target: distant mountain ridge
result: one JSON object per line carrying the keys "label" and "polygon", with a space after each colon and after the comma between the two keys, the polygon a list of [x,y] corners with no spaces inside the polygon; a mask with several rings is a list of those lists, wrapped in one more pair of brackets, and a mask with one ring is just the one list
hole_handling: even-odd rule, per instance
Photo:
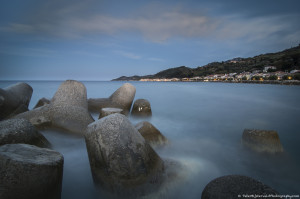
{"label": "distant mountain ridge", "polygon": [[138,81],[142,79],[179,78],[184,78],[201,77],[214,74],[226,74],[233,73],[250,72],[256,70],[263,70],[267,66],[275,66],[277,71],[288,71],[296,69],[300,70],[300,43],[297,47],[293,47],[276,53],[271,53],[263,54],[256,56],[248,58],[236,58],[229,60],[221,62],[213,62],[203,66],[195,68],[191,68],[184,66],[177,67],[164,70],[157,73],[153,75],[137,76],[138,75],[128,77],[124,76],[111,80],[114,81]]}

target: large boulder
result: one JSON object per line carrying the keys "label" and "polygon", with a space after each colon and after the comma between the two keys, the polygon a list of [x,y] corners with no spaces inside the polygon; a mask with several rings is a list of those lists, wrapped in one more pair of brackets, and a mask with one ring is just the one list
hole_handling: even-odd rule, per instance
{"label": "large boulder", "polygon": [[115,113],[124,114],[124,113],[123,109],[117,108],[102,108],[100,112],[99,119],[100,119],[107,116]]}
{"label": "large boulder", "polygon": [[63,156],[59,153],[50,149],[40,148],[32,145],[22,144],[8,144],[0,147],[0,198],[7,199],[15,199],[19,198],[26,199],[60,199],[61,197],[62,180],[63,172]]}
{"label": "large boulder", "polygon": [[25,83],[19,83],[12,85],[3,89],[0,88],[0,120],[2,120],[23,112],[28,111],[28,106],[31,99],[32,94],[33,90],[31,86]]}
{"label": "large boulder", "polygon": [[242,136],[242,141],[243,145],[244,145],[255,151],[259,152],[276,153],[283,152],[283,148],[280,142],[280,140],[277,131],[265,130],[249,129],[245,129]]}
{"label": "large boulder", "polygon": [[168,140],[167,139],[155,126],[150,123],[146,121],[144,121],[135,125],[136,128],[139,132],[150,145],[154,147],[157,146],[161,146],[167,144]]}
{"label": "large boulder", "polygon": [[10,120],[1,121],[0,124],[0,145],[11,144],[21,143],[33,145],[40,147],[50,147],[51,145],[48,141],[42,134],[38,132],[34,126],[31,123],[24,119],[8,119]]}
{"label": "large boulder", "polygon": [[84,134],[86,128],[90,123],[94,121],[94,120],[88,111],[87,94],[86,87],[80,82],[72,80],[68,80],[63,82],[55,94],[50,103],[51,107],[52,125],[56,127],[65,129],[72,132],[76,132],[80,134]]}
{"label": "large boulder", "polygon": [[124,109],[125,114],[128,114],[130,110],[134,97],[135,97],[136,89],[133,85],[129,83],[125,83],[118,89],[108,98],[92,98],[88,100],[89,110],[91,111],[95,111],[100,112],[102,108],[111,107]]}
{"label": "large boulder", "polygon": [[61,84],[50,103],[43,106],[27,112],[17,115],[16,118],[24,118],[30,121],[34,125],[40,127],[54,127],[63,129],[80,135],[84,134],[87,126],[94,121],[88,110],[87,96],[87,92],[85,86],[80,82],[73,80],[67,80]]}
{"label": "large boulder", "polygon": [[134,102],[133,107],[131,113],[134,116],[150,116],[152,115],[151,106],[149,101],[145,99],[138,99]]}
{"label": "large boulder", "polygon": [[204,189],[202,193],[201,199],[222,199],[226,198],[235,199],[247,197],[251,197],[251,195],[260,195],[265,197],[263,198],[275,198],[273,197],[266,197],[264,196],[272,195],[276,195],[279,193],[261,182],[246,176],[234,175],[229,175],[227,176],[220,177],[211,181]]}
{"label": "large boulder", "polygon": [[89,159],[94,181],[97,184],[115,193],[127,193],[136,188],[142,187],[144,184],[155,181],[159,179],[164,169],[164,165],[161,159],[136,129],[124,115],[116,113],[103,118],[89,125],[85,137]]}

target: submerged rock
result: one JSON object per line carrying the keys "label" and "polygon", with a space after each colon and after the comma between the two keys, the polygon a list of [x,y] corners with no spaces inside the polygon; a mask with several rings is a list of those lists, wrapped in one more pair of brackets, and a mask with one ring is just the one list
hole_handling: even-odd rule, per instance
{"label": "submerged rock", "polygon": [[125,83],[118,89],[108,98],[92,98],[88,100],[88,104],[90,112],[91,111],[95,111],[100,112],[102,108],[110,107],[123,109],[125,114],[127,114],[130,110],[134,97],[135,97],[136,89],[133,85],[129,83]]}
{"label": "submerged rock", "polygon": [[0,122],[0,145],[11,144],[21,143],[33,145],[40,147],[50,147],[51,145],[48,141],[42,134],[38,132],[34,126],[31,123],[24,119],[11,119]]}
{"label": "submerged rock", "polygon": [[25,83],[18,83],[13,85],[12,85],[3,89],[0,88],[0,120],[2,120],[13,116],[23,112],[28,111],[28,106],[31,99],[32,94],[33,90],[31,86]]}
{"label": "submerged rock", "polygon": [[164,169],[164,165],[162,160],[125,116],[117,113],[103,118],[89,125],[85,137],[90,164],[93,176],[94,182],[102,187],[109,190],[114,193],[126,194],[136,188],[142,187],[146,183],[158,181],[160,176]]}
{"label": "submerged rock", "polygon": [[19,198],[26,199],[60,199],[61,197],[62,180],[63,172],[63,156],[59,153],[52,150],[25,144],[8,144],[0,147],[0,198],[7,199],[15,199]]}
{"label": "submerged rock", "polygon": [[43,98],[39,99],[39,100],[36,105],[35,105],[33,109],[35,109],[39,107],[41,107],[47,104],[50,104],[50,100],[49,100],[45,98]]}
{"label": "submerged rock", "polygon": [[34,125],[38,127],[53,127],[60,128],[80,135],[84,135],[87,125],[94,121],[88,110],[87,98],[87,94],[85,86],[80,82],[73,80],[67,80],[61,84],[54,96],[49,104],[21,114],[17,115],[16,118],[24,118],[30,121]]}
{"label": "submerged rock", "polygon": [[116,113],[124,114],[124,113],[123,109],[117,108],[102,108],[100,112],[99,119],[100,119],[109,115]]}
{"label": "submerged rock", "polygon": [[131,114],[134,116],[150,116],[152,115],[151,106],[149,101],[145,99],[138,99],[134,102]]}
{"label": "submerged rock", "polygon": [[142,121],[144,122],[137,123],[135,127],[144,138],[151,146],[156,147],[154,146],[159,146],[167,144],[168,141],[166,137],[163,135],[161,133],[157,128],[150,123],[146,121]]}
{"label": "submerged rock", "polygon": [[[208,184],[207,184],[202,193],[201,199],[221,199],[228,198],[235,199],[242,198],[244,194],[245,195],[257,195],[262,195],[266,196],[271,195],[276,195],[279,193],[268,186],[256,180],[246,176],[236,175],[227,175],[229,176],[225,176],[217,178],[213,180]],[[266,198],[275,198],[273,197],[263,197]]]}
{"label": "submerged rock", "polygon": [[259,152],[263,152],[274,153],[283,152],[283,148],[280,142],[280,140],[277,131],[263,130],[249,129],[245,129],[242,136],[242,143],[246,146],[255,151]]}

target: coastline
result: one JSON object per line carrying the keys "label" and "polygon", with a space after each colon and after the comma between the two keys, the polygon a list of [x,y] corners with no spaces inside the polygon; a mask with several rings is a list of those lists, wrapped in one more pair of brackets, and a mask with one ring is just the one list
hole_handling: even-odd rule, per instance
{"label": "coastline", "polygon": [[231,81],[220,81],[222,80],[206,81],[201,80],[195,81],[180,80],[176,81],[149,81],[131,80],[111,80],[111,81],[132,82],[136,81],[137,82],[203,82],[220,83],[237,83],[254,84],[265,84],[282,85],[295,85],[300,86],[300,81],[290,80],[279,81],[273,80],[263,80],[265,81],[257,80],[249,80]]}

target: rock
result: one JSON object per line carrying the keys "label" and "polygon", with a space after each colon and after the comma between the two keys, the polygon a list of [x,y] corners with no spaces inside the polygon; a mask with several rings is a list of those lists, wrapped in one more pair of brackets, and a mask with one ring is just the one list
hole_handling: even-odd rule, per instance
{"label": "rock", "polygon": [[50,105],[45,105],[41,107],[39,107],[30,111],[25,112],[15,116],[14,118],[23,118],[27,120],[36,127],[40,129],[50,128],[52,126],[51,107]]}
{"label": "rock", "polygon": [[135,116],[151,116],[152,114],[150,103],[148,100],[144,99],[139,99],[134,102],[131,114]]}
{"label": "rock", "polygon": [[159,146],[167,144],[168,141],[166,137],[163,135],[161,133],[157,128],[150,123],[146,121],[138,123],[135,127],[144,138],[152,147]]}
{"label": "rock", "polygon": [[142,186],[147,183],[157,181],[164,169],[164,165],[161,159],[126,117],[126,116],[116,113],[103,118],[89,125],[85,137],[89,159],[94,181],[97,184],[115,193],[123,193]]}
{"label": "rock", "polygon": [[63,170],[63,156],[59,153],[50,149],[40,148],[32,145],[22,144],[8,144],[0,147],[0,198],[11,199],[15,199],[19,198],[26,199],[60,199],[61,194]]}
{"label": "rock", "polygon": [[91,111],[95,111],[100,112],[102,108],[110,107],[119,108],[123,109],[125,114],[127,114],[130,110],[136,91],[136,89],[133,85],[129,83],[125,83],[118,89],[108,98],[92,98],[88,100],[89,110]]}
{"label": "rock", "polygon": [[51,127],[60,128],[74,133],[80,135],[84,134],[87,126],[94,121],[88,110],[87,98],[87,94],[85,86],[80,82],[73,80],[67,80],[61,84],[51,101],[49,105],[45,105],[30,111],[17,115],[16,118],[24,118],[30,121],[34,125],[38,127],[42,127],[46,128]]}
{"label": "rock", "polygon": [[124,114],[124,113],[123,109],[117,108],[102,108],[100,112],[99,119],[100,119],[106,116],[116,113]]}
{"label": "rock", "polygon": [[45,137],[40,133],[36,130],[36,129],[31,123],[24,119],[11,119],[0,122],[0,145],[11,144],[21,143],[33,145],[40,147],[45,147],[47,148],[51,146],[51,145]]}
{"label": "rock", "polygon": [[31,86],[25,83],[19,83],[12,85],[3,89],[0,89],[0,120],[6,119],[23,112],[28,111],[28,106],[31,99],[32,94],[33,90]]}
{"label": "rock", "polygon": [[264,130],[249,129],[245,129],[242,136],[242,143],[246,146],[255,151],[259,152],[263,152],[274,153],[283,152],[283,148],[280,142],[279,136],[278,135],[276,131]]}
{"label": "rock", "polygon": [[44,106],[44,105],[49,104],[50,104],[50,100],[49,100],[45,98],[41,98],[34,107],[33,109]]}
{"label": "rock", "polygon": [[77,133],[83,135],[85,131],[87,126],[94,121],[94,120],[88,111],[87,92],[85,86],[80,82],[72,80],[68,80],[63,82],[55,94],[50,103],[51,107],[52,125],[56,127],[65,129],[69,131]]}
{"label": "rock", "polygon": [[[249,177],[237,175],[230,175],[226,176],[220,177],[211,181],[204,189],[202,193],[201,199],[220,199],[229,198],[234,199],[243,198],[243,195],[250,195],[254,194],[259,195],[267,195],[271,194],[275,195],[279,194],[276,191],[264,184],[256,180]],[[274,198],[272,197],[263,197],[266,198]]]}
{"label": "rock", "polygon": [[125,83],[110,96],[109,98],[113,104],[114,104],[120,108],[125,109],[123,110],[129,112],[134,98],[135,97],[136,89],[133,85],[129,83]]}

